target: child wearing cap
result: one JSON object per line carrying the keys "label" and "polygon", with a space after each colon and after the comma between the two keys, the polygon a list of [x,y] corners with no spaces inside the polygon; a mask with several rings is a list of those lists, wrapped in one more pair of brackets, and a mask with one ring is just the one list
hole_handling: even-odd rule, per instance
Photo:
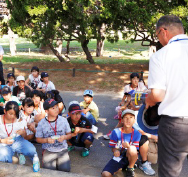
{"label": "child wearing cap", "polygon": [[102,175],[102,177],[112,177],[114,173],[120,169],[121,168],[126,168],[126,176],[129,177],[134,177],[134,166],[136,162],[138,157],[137,152],[139,149],[139,144],[141,137],[141,133],[140,135],[139,131],[133,129],[133,125],[135,122],[135,113],[133,110],[127,109],[122,112],[122,119],[123,127],[114,129],[110,138],[109,147],[111,147],[113,152],[114,156],[108,163],[103,170]]}
{"label": "child wearing cap", "polygon": [[37,142],[42,144],[43,154],[42,159],[43,163],[43,167],[48,169],[64,171],[69,172],[70,170],[70,159],[68,153],[67,147],[68,147],[66,140],[70,139],[71,137],[76,135],[72,134],[71,135],[71,130],[68,122],[66,118],[63,117],[58,115],[59,111],[57,104],[57,102],[53,99],[50,98],[46,100],[45,101],[43,106],[48,116],[43,119],[39,122],[37,127],[36,130],[36,140]]}
{"label": "child wearing cap", "polygon": [[93,100],[93,97],[94,95],[92,90],[85,90],[83,95],[84,97],[84,101],[80,102],[80,106],[84,108],[83,110],[82,110],[84,114],[85,114],[87,119],[91,122],[92,125],[96,125],[97,121],[98,123],[99,111],[98,106],[96,104]]}
{"label": "child wearing cap", "polygon": [[22,103],[22,102],[26,97],[30,97],[31,90],[25,85],[25,77],[21,75],[16,78],[17,86],[14,87],[13,91],[13,95],[17,97],[20,102]]}
{"label": "child wearing cap", "polygon": [[41,82],[38,84],[37,89],[38,90],[43,91],[41,92],[46,93],[48,91],[55,90],[55,84],[54,86],[53,82],[49,81],[49,76],[47,72],[42,72],[41,75]]}
{"label": "child wearing cap", "polygon": [[38,85],[40,82],[41,76],[39,74],[39,68],[37,66],[33,66],[31,69],[31,73],[25,82],[25,85],[29,87],[31,90],[36,89]]}
{"label": "child wearing cap", "polygon": [[6,86],[2,89],[1,94],[2,94],[2,98],[0,98],[0,108],[1,106],[0,111],[0,115],[4,114],[4,110],[5,106],[7,103],[7,102],[12,101],[14,101],[18,103],[19,107],[20,110],[22,107],[20,102],[16,96],[13,96],[11,91],[10,87]]}
{"label": "child wearing cap", "polygon": [[8,73],[7,76],[7,84],[5,84],[9,87],[10,87],[12,93],[13,93],[13,89],[15,86],[15,75],[12,73]]}
{"label": "child wearing cap", "polygon": [[83,147],[82,153],[82,157],[85,157],[89,155],[90,147],[92,144],[94,140],[93,134],[94,132],[92,128],[92,124],[90,123],[88,119],[86,119],[82,114],[81,116],[82,111],[79,105],[74,103],[69,106],[69,110],[68,114],[69,116],[67,120],[68,120],[71,130],[71,132],[77,134],[77,136],[76,137],[72,137],[68,142],[69,145],[68,150],[71,151],[75,149],[75,146],[82,147]]}

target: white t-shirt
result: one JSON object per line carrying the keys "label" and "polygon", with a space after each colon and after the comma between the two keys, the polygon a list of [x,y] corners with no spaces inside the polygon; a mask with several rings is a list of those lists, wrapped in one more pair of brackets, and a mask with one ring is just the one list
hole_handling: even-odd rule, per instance
{"label": "white t-shirt", "polygon": [[124,88],[124,93],[127,93],[131,91],[132,90],[138,91],[141,92],[148,90],[147,89],[143,82],[138,82],[138,87],[134,88],[132,88],[130,84],[126,85]]}
{"label": "white t-shirt", "polygon": [[43,103],[44,102],[40,101],[39,106],[37,110],[35,108],[33,112],[34,116],[34,117],[39,114],[41,114],[44,109],[43,107]]}
{"label": "white t-shirt", "polygon": [[159,106],[158,111],[159,115],[166,115],[179,117],[184,116],[188,116],[188,102],[187,104],[188,96],[188,36],[183,34],[179,35],[173,37],[166,46],[165,46],[157,52],[151,56],[149,66],[149,73],[148,84],[149,88],[160,89],[165,90],[165,97]]}
{"label": "white t-shirt", "polygon": [[[27,124],[25,120],[18,121],[20,120],[18,118],[17,121],[18,122],[7,124],[4,125],[4,121],[3,123],[2,118],[3,115],[1,115],[0,118],[0,138],[5,139],[3,138],[7,138],[9,133],[11,134],[8,136],[11,136],[18,130],[26,128],[25,129],[27,128]],[[8,131],[8,135],[7,133]]]}
{"label": "white t-shirt", "polygon": [[36,78],[32,76],[34,75],[30,74],[29,77],[30,83],[33,83],[36,88],[38,85],[41,81],[40,82],[41,76],[40,75]]}
{"label": "white t-shirt", "polygon": [[4,51],[1,45],[0,47],[0,55],[4,55]]}
{"label": "white t-shirt", "polygon": [[[19,120],[21,118],[27,122],[25,123],[30,123],[34,122],[35,118],[34,120],[34,114],[33,113],[29,116],[27,116],[25,115],[23,110],[20,110],[19,115]],[[27,128],[26,131],[27,135],[32,134],[34,134],[32,131]]]}
{"label": "white t-shirt", "polygon": [[46,90],[46,93],[48,91],[55,90],[55,85],[50,81],[49,80],[48,84],[43,83],[45,82],[41,82],[38,84],[38,88],[41,88]]}

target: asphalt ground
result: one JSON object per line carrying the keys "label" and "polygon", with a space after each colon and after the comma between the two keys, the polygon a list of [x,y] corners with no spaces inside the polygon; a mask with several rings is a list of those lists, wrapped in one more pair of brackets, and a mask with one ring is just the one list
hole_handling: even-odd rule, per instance
{"label": "asphalt ground", "polygon": [[[81,157],[81,152],[82,148],[76,148],[76,150],[69,153],[71,161],[71,173],[68,173],[44,169],[40,169],[40,173],[32,173],[32,163],[27,159],[27,166],[14,165],[10,164],[0,163],[1,168],[0,169],[0,177],[11,176],[15,177],[19,176],[41,176],[48,177],[54,176],[58,177],[60,176],[79,177],[83,176],[84,177],[101,177],[101,172],[104,167],[107,163],[112,157],[112,153],[110,148],[108,146],[108,141],[103,139],[103,135],[107,133],[115,127],[118,121],[113,119],[114,115],[116,114],[115,109],[122,97],[122,95],[118,93],[111,93],[106,92],[104,93],[96,93],[94,96],[94,100],[96,104],[97,104],[99,108],[100,114],[99,122],[97,124],[98,128],[98,132],[95,136],[95,139],[90,151],[90,155],[87,157]],[[80,102],[83,101],[83,95],[82,97],[83,92],[71,92],[68,91],[60,93],[63,99],[68,110],[68,102],[75,100]],[[187,166],[188,162],[186,159],[180,177],[187,177],[188,171]],[[142,177],[147,176],[139,169],[135,170],[136,177]],[[42,152],[41,145],[36,145],[40,160],[41,160],[41,156]],[[123,177],[125,173],[120,170],[117,174],[113,175],[116,177]],[[156,172],[156,177],[157,177],[157,164],[152,166]],[[17,159],[15,158],[14,162],[16,163]]]}

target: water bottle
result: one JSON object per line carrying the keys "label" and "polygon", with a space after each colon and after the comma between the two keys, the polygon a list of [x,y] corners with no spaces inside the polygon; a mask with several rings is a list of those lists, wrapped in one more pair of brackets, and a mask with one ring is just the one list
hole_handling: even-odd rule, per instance
{"label": "water bottle", "polygon": [[148,95],[148,93],[138,92],[134,92],[136,93],[131,94],[131,99],[132,103],[136,106],[140,106],[141,104],[145,103],[145,100]]}
{"label": "water bottle", "polygon": [[40,169],[40,162],[37,154],[35,154],[33,160],[33,172],[38,172]]}
{"label": "water bottle", "polygon": [[22,154],[20,154],[19,157],[19,163],[20,165],[24,165],[26,161],[25,156]]}

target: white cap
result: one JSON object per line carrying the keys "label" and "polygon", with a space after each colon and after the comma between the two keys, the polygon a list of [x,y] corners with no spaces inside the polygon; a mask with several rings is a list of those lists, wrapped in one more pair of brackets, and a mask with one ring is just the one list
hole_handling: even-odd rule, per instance
{"label": "white cap", "polygon": [[75,104],[76,104],[80,105],[78,101],[74,100],[75,101],[72,101],[69,103],[69,108],[70,106],[70,105]]}
{"label": "white cap", "polygon": [[125,116],[123,115],[130,113],[128,114],[133,114],[135,117],[135,111],[130,109],[127,109],[123,111],[121,117]]}
{"label": "white cap", "polygon": [[16,82],[20,81],[22,81],[20,80],[25,81],[25,77],[21,75],[16,78]]}

